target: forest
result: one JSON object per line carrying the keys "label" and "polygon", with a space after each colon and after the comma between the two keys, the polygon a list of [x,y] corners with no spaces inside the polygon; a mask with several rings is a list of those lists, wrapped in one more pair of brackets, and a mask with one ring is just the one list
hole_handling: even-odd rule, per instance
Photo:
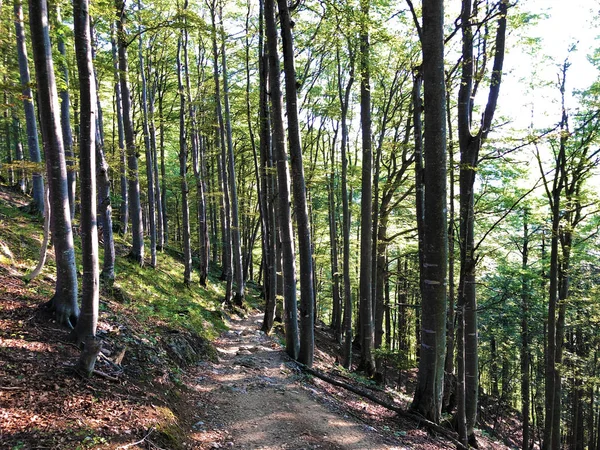
{"label": "forest", "polygon": [[[479,416],[492,399],[519,422],[513,448],[600,450],[599,286],[600,47],[585,55],[591,77],[573,64],[586,37],[563,41],[565,51],[555,58],[537,31],[550,17],[549,11],[530,11],[523,2],[506,0],[423,0],[177,0],[72,0],[0,0],[0,181],[12,194],[28,196],[24,213],[38,218],[34,232],[42,240],[37,269],[23,277],[26,283],[52,268],[53,291],[45,294],[43,306],[80,352],[74,369],[84,378],[92,376],[104,342],[98,330],[103,294],[118,285],[122,264],[136,265],[140,286],[170,269],[164,255],[174,256],[182,270],[174,275],[184,292],[222,286],[217,303],[224,314],[244,314],[257,289],[263,334],[278,335],[288,356],[310,374],[320,349],[314,333],[323,323],[332,334],[335,359],[330,366],[411,397],[403,413],[420,417],[429,431],[448,430],[456,448],[478,448]],[[597,19],[600,10],[590,7],[585,21]],[[517,82],[523,96],[515,100]]]}

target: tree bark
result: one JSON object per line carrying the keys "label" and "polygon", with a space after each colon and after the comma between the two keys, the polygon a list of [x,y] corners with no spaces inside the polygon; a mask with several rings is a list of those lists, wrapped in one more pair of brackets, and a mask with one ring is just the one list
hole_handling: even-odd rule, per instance
{"label": "tree bark", "polygon": [[444,37],[443,32],[444,14],[443,1],[438,0],[423,3],[422,47],[423,51],[423,77],[425,112],[424,151],[424,191],[423,262],[420,267],[422,304],[421,305],[421,346],[416,390],[411,409],[418,412],[432,422],[439,423],[441,416],[444,369],[445,343],[447,266],[446,165],[445,77],[444,70]]}
{"label": "tree bark", "polygon": [[[97,213],[96,186],[96,142],[97,98],[93,64],[89,12],[89,0],[75,0],[73,5],[75,46],[79,79],[80,103],[81,107],[80,116],[80,134],[79,143],[80,153],[81,201],[81,234],[83,261],[82,294],[81,313],[72,337],[77,344],[86,343],[83,355],[89,352],[90,341],[85,339],[95,336],[98,321],[99,293],[98,234],[96,219]],[[85,366],[93,368],[93,362]],[[96,360],[90,354],[88,359]]]}
{"label": "tree bark", "polygon": [[[41,163],[41,156],[38,139],[38,134],[34,102],[31,87],[30,73],[27,56],[25,36],[23,21],[22,0],[14,0],[15,25],[17,42],[17,49],[21,90],[22,98],[25,114],[28,148],[30,160],[35,163]],[[44,183],[42,175],[38,169],[33,172],[33,196],[34,208],[44,215]]]}
{"label": "tree bark", "polygon": [[[178,45],[177,58],[178,87],[180,100],[179,123],[179,151],[181,196],[182,224],[183,256],[184,262],[184,282],[187,287],[191,284],[192,262],[189,212],[187,172],[188,148],[186,126],[187,109],[186,104],[186,94],[183,79],[186,68],[184,67],[185,59],[182,62],[182,53],[188,44],[188,40],[187,29],[184,25],[180,33]],[[187,7],[187,1],[184,1],[184,11]]]}
{"label": "tree bark", "polygon": [[362,139],[361,211],[360,254],[361,263],[360,268],[359,312],[360,322],[361,360],[359,367],[369,375],[375,374],[375,367],[372,353],[374,342],[372,292],[371,287],[372,281],[372,187],[373,183],[372,164],[371,117],[370,62],[369,23],[369,0],[360,0],[360,59],[361,84],[360,93],[360,108]]}
{"label": "tree bark", "polygon": [[221,26],[221,34],[222,38],[221,47],[221,53],[223,84],[223,95],[225,114],[224,121],[226,134],[227,152],[227,173],[228,181],[226,184],[229,190],[231,221],[231,238],[233,263],[232,267],[236,290],[234,296],[233,301],[236,306],[242,306],[245,298],[245,288],[242,264],[242,254],[240,234],[239,211],[235,166],[235,157],[233,149],[232,126],[229,99],[229,82],[228,78],[224,31],[222,23],[222,5],[220,14]]}
{"label": "tree bark", "polygon": [[46,0],[30,0],[29,5],[29,17],[38,91],[41,121],[40,122],[45,151],[51,207],[51,227],[55,250],[57,270],[56,290],[54,295],[47,305],[55,311],[57,321],[70,327],[75,326],[79,315],[79,307],[77,303],[78,287],[72,229],[68,204],[67,174],[64,150],[60,125],[59,105],[50,44],[48,21],[48,12]]}
{"label": "tree bark", "polygon": [[138,167],[138,160],[139,156],[135,141],[134,129],[132,119],[130,88],[129,90],[125,21],[125,0],[115,0],[118,17],[117,26],[119,75],[122,100],[123,122],[127,154],[129,215],[131,219],[132,245],[129,256],[143,267],[144,261],[144,252],[143,229],[142,210],[141,206]]}
{"label": "tree bark", "polygon": [[[157,257],[156,253],[157,249],[156,210],[154,179],[154,165],[150,137],[148,106],[148,92],[143,53],[143,35],[140,24],[139,31],[139,46],[138,50],[139,64],[141,83],[141,105],[143,114],[142,119],[142,124],[146,161],[147,191],[147,196],[149,223],[148,230],[150,237],[150,249],[151,259],[150,264],[152,268],[156,267],[157,261]],[[141,10],[141,2],[138,0],[138,9]]]}
{"label": "tree bark", "polygon": [[266,37],[268,52],[270,91],[272,114],[273,150],[277,168],[279,213],[278,222],[282,253],[283,291],[285,315],[286,352],[294,359],[298,359],[299,349],[297,311],[297,305],[295,255],[291,215],[290,204],[290,180],[283,122],[283,109],[281,96],[279,60],[277,46],[277,32],[275,20],[275,13],[274,0],[265,0],[264,6]]}
{"label": "tree bark", "polygon": [[476,445],[474,430],[476,422],[479,384],[478,363],[476,284],[476,266],[474,232],[474,185],[480,150],[490,131],[499,95],[504,57],[506,26],[507,0],[498,1],[499,15],[495,43],[494,60],[487,102],[479,129],[474,135],[471,130],[474,88],[473,26],[476,19],[473,15],[472,0],[463,0],[461,16],[462,42],[462,67],[461,82],[458,98],[458,130],[460,151],[461,155],[459,180],[460,208],[459,215],[460,229],[461,262],[459,288],[459,300],[464,308],[464,352],[466,417],[468,438],[472,445]]}
{"label": "tree bark", "polygon": [[128,232],[129,212],[128,187],[127,172],[127,167],[123,118],[123,107],[118,63],[117,46],[115,36],[114,23],[111,23],[111,45],[113,62],[115,102],[115,113],[117,121],[117,138],[119,153],[120,185],[120,193],[121,199],[119,212],[120,226],[120,232],[123,236]]}
{"label": "tree bark", "polygon": [[286,0],[278,0],[279,13],[281,26],[285,80],[286,106],[290,163],[293,187],[294,209],[298,238],[300,270],[300,346],[299,361],[309,367],[313,365],[314,351],[314,307],[315,301],[311,230],[306,192],[306,187],[302,157],[302,147],[300,139],[300,126],[298,117],[297,96],[297,82],[295,73],[293,40],[291,28],[291,19]]}

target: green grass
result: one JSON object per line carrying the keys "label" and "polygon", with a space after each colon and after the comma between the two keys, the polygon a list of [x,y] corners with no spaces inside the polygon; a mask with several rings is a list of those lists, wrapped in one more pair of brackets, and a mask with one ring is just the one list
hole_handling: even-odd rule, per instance
{"label": "green grass", "polygon": [[[224,296],[224,284],[212,273],[206,288],[198,284],[198,272],[194,271],[191,285],[187,287],[183,282],[184,266],[178,258],[178,251],[166,251],[157,253],[157,267],[140,266],[123,255],[117,255],[115,266],[116,277],[113,287],[104,288],[102,294],[105,299],[121,301],[123,309],[128,310],[140,325],[150,334],[153,327],[158,327],[188,330],[208,339],[212,339],[227,328],[221,312],[221,306]],[[10,202],[0,199],[0,246],[1,264],[19,269],[24,274],[30,271],[36,266],[43,234],[43,218],[23,212]],[[49,253],[40,279],[45,278],[47,282],[36,284],[35,292],[49,298],[53,293],[54,287],[51,281],[55,275],[54,257]],[[79,236],[74,237],[78,273],[82,274],[82,259]],[[121,237],[115,234],[115,246],[120,249],[128,249],[130,236]],[[248,297],[253,303],[257,302],[258,293],[250,289]],[[110,306],[105,302],[101,302],[101,311],[110,313]],[[102,267],[102,248],[100,248],[100,267]],[[150,245],[146,245],[147,257]],[[24,289],[34,289],[31,285]],[[76,217],[75,224],[79,223]]]}

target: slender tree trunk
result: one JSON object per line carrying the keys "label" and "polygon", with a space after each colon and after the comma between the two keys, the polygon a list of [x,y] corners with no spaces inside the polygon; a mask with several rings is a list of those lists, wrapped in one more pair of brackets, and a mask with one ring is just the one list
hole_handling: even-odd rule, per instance
{"label": "slender tree trunk", "polygon": [[114,28],[114,24],[111,24],[111,45],[113,61],[114,78],[115,88],[115,111],[117,119],[119,157],[120,181],[120,192],[121,200],[119,213],[120,225],[120,231],[122,235],[126,234],[128,230],[129,214],[128,186],[125,141],[123,118],[123,108],[117,51],[117,44],[114,36],[115,32]]}
{"label": "slender tree trunk", "polygon": [[343,285],[344,295],[343,334],[344,338],[343,349],[343,366],[347,369],[351,369],[352,365],[352,342],[353,338],[352,331],[352,309],[353,305],[352,296],[352,289],[350,277],[350,228],[351,224],[349,198],[348,185],[348,158],[347,154],[348,144],[348,127],[347,120],[350,98],[351,88],[354,81],[354,56],[349,44],[349,54],[350,64],[347,84],[344,89],[342,85],[342,70],[339,49],[336,54],[338,69],[338,95],[340,103],[341,113],[341,144],[340,142],[342,165],[341,178],[343,219],[342,220],[343,248]]}
{"label": "slender tree trunk", "polygon": [[[38,139],[38,134],[33,96],[31,86],[30,74],[27,56],[24,27],[23,22],[23,9],[21,0],[15,0],[14,5],[15,23],[19,69],[22,99],[24,108],[27,134],[27,141],[30,160],[35,163],[41,163],[41,156]],[[44,184],[42,175],[39,169],[33,172],[33,196],[34,208],[43,215],[44,213]]]}
{"label": "slender tree trunk", "polygon": [[[115,253],[112,216],[112,209],[110,189],[109,167],[106,159],[104,149],[104,132],[102,118],[102,112],[99,91],[99,81],[94,67],[93,79],[95,84],[96,102],[97,114],[95,118],[96,122],[96,137],[95,142],[98,209],[98,214],[103,236],[103,267],[99,277],[110,286],[114,282],[115,274],[114,270],[115,264]],[[92,66],[95,59],[95,49],[92,44]],[[93,42],[94,29],[91,24],[90,34]]]}
{"label": "slender tree trunk", "polygon": [[508,4],[507,0],[499,0],[498,5],[499,10],[498,27],[496,32],[494,62],[491,77],[488,99],[479,129],[474,135],[471,130],[474,88],[474,48],[473,36],[476,19],[473,15],[472,0],[463,0],[461,16],[462,40],[462,63],[461,84],[458,97],[458,130],[460,151],[461,155],[459,180],[460,208],[460,230],[461,262],[459,288],[459,300],[464,308],[464,353],[466,417],[468,438],[471,445],[476,446],[474,428],[476,423],[479,383],[479,371],[477,334],[476,267],[474,229],[474,185],[480,150],[490,131],[499,95],[504,57],[506,26],[506,19]]}
{"label": "slender tree trunk", "polygon": [[165,152],[165,140],[164,119],[163,96],[159,95],[158,101],[159,109],[159,126],[160,148],[160,158],[161,162],[160,167],[161,189],[160,195],[161,199],[162,211],[161,209],[163,228],[163,245],[167,246],[169,233],[167,207],[167,198],[166,175]]}
{"label": "slender tree trunk", "polygon": [[529,284],[526,272],[528,266],[529,246],[528,213],[526,208],[523,213],[523,234],[522,257],[521,305],[521,349],[520,358],[521,380],[521,408],[523,428],[522,437],[522,450],[529,450],[530,438],[530,417],[529,413],[530,407],[530,381],[529,374],[530,370],[529,329]]}
{"label": "slender tree trunk", "polygon": [[231,117],[229,101],[229,85],[226,55],[224,31],[222,23],[222,6],[220,14],[222,42],[221,43],[221,53],[223,84],[223,95],[225,114],[224,121],[226,134],[227,152],[228,159],[227,170],[228,182],[224,183],[228,186],[230,193],[231,233],[231,237],[233,264],[233,274],[236,288],[233,301],[236,306],[242,306],[245,298],[245,289],[242,265],[242,254],[240,234],[239,212],[235,166],[235,158],[233,148]]}
{"label": "slender tree trunk", "polygon": [[[81,313],[73,337],[77,344],[84,343],[89,346],[87,339],[96,335],[96,329],[98,320],[99,292],[98,233],[96,219],[97,212],[96,197],[96,152],[97,100],[92,53],[91,36],[88,0],[75,0],[73,4],[75,47],[79,78],[81,110],[79,147],[80,152],[81,202],[81,234],[83,259],[82,302]],[[85,348],[84,352],[89,352],[89,348]]]}
{"label": "slender tree trunk", "polygon": [[302,147],[300,139],[300,126],[298,117],[296,76],[295,75],[293,39],[291,29],[291,19],[286,0],[278,0],[278,6],[281,26],[285,80],[286,106],[291,173],[293,186],[294,210],[298,236],[300,271],[300,289],[301,293],[300,312],[300,348],[299,361],[309,367],[313,365],[314,349],[314,313],[315,295],[313,282],[314,276],[312,254],[312,242],[302,155]]}
{"label": "slender tree trunk", "polygon": [[131,220],[132,240],[132,246],[129,257],[143,266],[144,262],[143,224],[138,171],[138,151],[136,146],[132,119],[130,89],[129,89],[125,23],[125,0],[115,0],[117,12],[119,18],[117,22],[118,52],[119,73],[122,101],[123,121],[126,147],[127,151],[128,187],[129,212]]}
{"label": "slender tree trunk", "polygon": [[[67,167],[68,190],[71,215],[71,221],[75,218],[76,198],[76,183],[77,175],[75,167],[75,157],[73,149],[73,139],[70,120],[69,72],[66,60],[67,56],[64,39],[64,32],[57,33],[57,46],[61,56],[58,66],[63,78],[64,86],[59,93],[61,108],[61,124]],[[66,26],[62,23],[60,6],[57,6],[57,17],[56,22],[59,27]]]}
{"label": "slender tree trunk", "polygon": [[226,146],[225,127],[222,110],[221,101],[219,70],[219,59],[217,39],[216,10],[216,0],[212,0],[211,12],[213,56],[213,75],[215,86],[215,100],[216,114],[218,122],[218,129],[216,133],[217,161],[217,172],[219,184],[222,193],[221,204],[222,254],[222,264],[223,268],[221,278],[226,281],[225,303],[230,304],[232,300],[233,271],[232,239],[230,222],[231,218],[230,192],[227,174],[227,153]]}
{"label": "slender tree trunk", "polygon": [[56,312],[57,322],[71,327],[75,326],[79,315],[79,308],[77,302],[78,285],[70,213],[68,205],[67,174],[64,150],[60,128],[59,106],[48,26],[48,12],[46,0],[31,0],[29,4],[29,17],[38,91],[41,121],[40,122],[45,151],[51,207],[51,226],[56,258],[57,274],[55,294],[47,304]]}
{"label": "slender tree trunk", "polygon": [[[181,31],[178,44],[177,59],[178,87],[179,91],[180,105],[179,118],[180,116],[179,148],[180,178],[182,197],[181,203],[182,215],[182,231],[183,247],[184,269],[184,282],[188,287],[191,283],[192,263],[191,244],[189,215],[187,171],[188,149],[187,143],[186,120],[187,115],[186,96],[183,79],[186,68],[184,68],[182,58],[182,52],[185,52],[185,48],[188,44],[188,39],[187,30],[184,26]],[[187,0],[184,3],[184,10],[187,9]]]}
{"label": "slender tree trunk", "polygon": [[[147,191],[147,196],[149,223],[148,229],[150,238],[151,267],[156,267],[157,234],[156,227],[156,218],[154,178],[154,169],[153,156],[150,139],[150,133],[148,113],[148,92],[143,53],[143,34],[140,26],[139,31],[139,47],[138,52],[141,83],[141,98],[143,117],[142,124],[146,161]],[[138,9],[141,9],[141,1],[138,0]]]}
{"label": "slender tree trunk", "polygon": [[265,311],[262,329],[265,333],[269,333],[273,327],[276,311],[277,277],[277,231],[275,211],[276,194],[273,158],[271,140],[271,128],[268,99],[269,72],[267,48],[264,42],[264,1],[260,0],[259,35],[259,55],[260,101],[259,107],[260,127],[260,176],[263,211],[262,221],[263,225],[263,255],[265,295]]}
{"label": "slender tree trunk", "polygon": [[274,0],[265,0],[264,6],[266,37],[268,52],[270,93],[273,121],[273,146],[277,169],[278,184],[279,218],[279,232],[281,243],[283,280],[284,284],[283,293],[285,309],[286,351],[294,360],[298,358],[299,349],[297,311],[297,306],[295,254],[290,205],[290,176],[287,162],[288,158],[285,145],[285,135],[283,123],[283,109],[281,95],[279,60],[277,46],[277,32],[275,20],[275,13]]}
{"label": "slender tree trunk", "polygon": [[338,248],[337,208],[335,198],[335,168],[336,164],[335,151],[335,137],[331,146],[331,169],[329,173],[328,191],[329,215],[329,231],[331,246],[332,307],[332,314],[331,327],[334,333],[337,343],[342,343],[342,307],[340,294]]}
{"label": "slender tree trunk", "polygon": [[411,409],[417,411],[431,421],[439,423],[441,416],[444,370],[446,310],[447,258],[446,130],[445,113],[444,38],[443,32],[444,14],[443,2],[439,0],[423,3],[423,24],[422,33],[424,101],[425,107],[424,156],[424,214],[422,264],[420,264],[422,302],[421,307],[421,341],[417,385]]}
{"label": "slender tree trunk", "polygon": [[369,28],[369,0],[360,0],[360,66],[361,78],[360,101],[362,140],[361,213],[360,256],[361,261],[360,268],[360,305],[359,309],[360,325],[361,359],[360,368],[370,375],[376,371],[372,354],[374,342],[372,295],[371,285],[372,281],[372,186],[373,182],[372,165],[371,124],[370,57]]}

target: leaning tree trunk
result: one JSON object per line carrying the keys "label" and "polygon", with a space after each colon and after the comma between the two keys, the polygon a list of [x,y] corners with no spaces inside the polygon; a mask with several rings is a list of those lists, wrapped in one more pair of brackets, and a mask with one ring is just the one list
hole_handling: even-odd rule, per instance
{"label": "leaning tree trunk", "polygon": [[[97,98],[93,64],[88,0],[75,0],[73,5],[75,46],[79,78],[81,111],[80,112],[80,137],[79,141],[80,155],[81,199],[81,234],[83,261],[82,294],[82,302],[80,318],[73,333],[73,338],[77,344],[85,343],[86,347],[90,346],[89,338],[95,336],[98,318],[99,292],[98,233],[96,219],[96,142]],[[84,348],[84,354],[90,352],[90,348]]]}
{"label": "leaning tree trunk", "polygon": [[297,315],[297,305],[295,255],[291,215],[290,204],[288,157],[285,146],[285,133],[283,123],[283,108],[281,96],[279,61],[277,45],[277,32],[275,20],[275,13],[274,0],[265,0],[264,7],[266,35],[268,54],[271,105],[272,109],[273,147],[277,170],[279,212],[278,221],[282,255],[283,289],[285,312],[285,320],[286,352],[294,359],[298,358],[299,348]]}
{"label": "leaning tree trunk", "polygon": [[56,258],[57,274],[55,294],[47,304],[55,311],[58,323],[72,327],[76,324],[79,314],[77,299],[78,286],[72,230],[68,201],[66,164],[61,132],[58,99],[48,25],[48,12],[46,0],[31,0],[29,4],[29,16],[32,44],[36,73],[40,111],[42,136],[46,155],[46,164],[51,204],[51,226]]}
{"label": "leaning tree trunk", "polygon": [[437,0],[423,3],[422,45],[423,49],[423,78],[425,113],[424,144],[424,195],[423,199],[422,262],[420,266],[422,300],[421,305],[421,345],[417,383],[411,409],[415,410],[431,421],[438,423],[441,418],[445,347],[447,259],[446,174],[446,147],[444,49],[444,36],[443,31],[444,15],[443,0]]}
{"label": "leaning tree trunk", "polygon": [[292,176],[295,218],[297,227],[300,264],[300,288],[301,292],[300,315],[300,346],[299,361],[309,367],[313,365],[314,349],[314,313],[315,295],[313,281],[314,277],[312,255],[312,242],[302,155],[297,103],[297,88],[294,64],[294,55],[291,20],[286,0],[278,0],[279,13],[281,26],[283,50],[283,57],[285,77],[286,106],[288,129],[288,138],[290,149],[290,161]]}
{"label": "leaning tree trunk", "polygon": [[[41,157],[38,139],[38,134],[30,76],[27,55],[23,19],[22,0],[14,0],[14,6],[15,22],[20,80],[22,97],[25,114],[28,147],[30,160],[35,163],[41,163]],[[33,174],[33,192],[34,208],[44,215],[44,184],[42,175],[39,170],[35,170]]]}

